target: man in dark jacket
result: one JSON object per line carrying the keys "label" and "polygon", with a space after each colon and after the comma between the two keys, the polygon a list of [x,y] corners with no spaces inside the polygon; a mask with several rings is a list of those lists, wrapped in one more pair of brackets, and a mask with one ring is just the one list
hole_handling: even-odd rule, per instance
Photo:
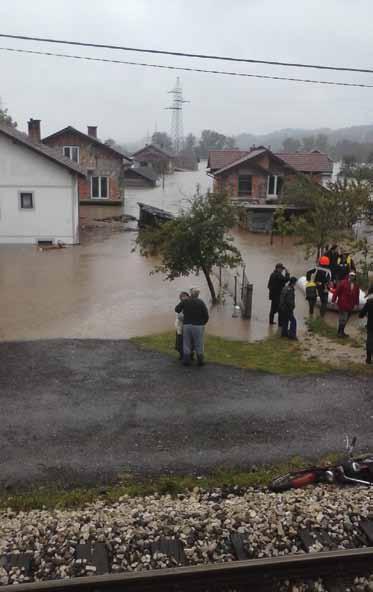
{"label": "man in dark jacket", "polygon": [[295,286],[297,282],[297,278],[291,277],[287,285],[286,284],[281,293],[279,307],[281,318],[281,325],[282,329],[281,334],[282,337],[287,337],[290,339],[297,339],[296,333],[297,327],[296,319],[294,315],[295,303]]}
{"label": "man in dark jacket", "polygon": [[360,318],[367,316],[367,330],[366,353],[366,364],[372,364],[373,344],[373,285],[371,285],[368,291],[366,302],[363,308],[359,313]]}
{"label": "man in dark jacket", "polygon": [[[276,313],[279,313],[279,307],[280,297],[282,290],[286,283],[289,279],[289,274],[282,263],[278,263],[275,267],[275,270],[271,274],[268,283],[269,295],[269,299],[271,302],[271,306],[269,316],[269,322],[271,325],[274,324],[274,317]],[[281,324],[279,319],[279,325]]]}
{"label": "man in dark jacket", "polygon": [[183,312],[183,361],[184,365],[190,365],[191,361],[191,352],[195,350],[197,357],[198,365],[202,366],[204,363],[204,327],[209,319],[209,314],[206,305],[199,297],[199,289],[191,289],[191,298],[181,301],[175,308],[175,312],[179,313]]}

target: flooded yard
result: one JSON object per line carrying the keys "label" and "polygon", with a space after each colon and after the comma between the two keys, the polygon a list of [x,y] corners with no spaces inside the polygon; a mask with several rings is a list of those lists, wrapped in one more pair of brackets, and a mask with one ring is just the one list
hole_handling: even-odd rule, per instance
{"label": "flooded yard", "polygon": [[[137,252],[132,252],[136,235],[134,232],[110,232],[110,226],[107,230],[101,227],[82,232],[82,245],[53,251],[39,251],[36,247],[2,245],[0,249],[0,276],[1,288],[0,337],[4,340],[68,337],[91,338],[125,338],[173,329],[174,309],[179,291],[197,285],[201,287],[203,298],[209,299],[203,278],[184,278],[168,283],[159,274],[151,275],[152,261],[143,259]],[[304,274],[305,265],[303,252],[289,241],[278,239],[270,246],[269,236],[237,230],[233,233],[244,258],[248,277],[254,285],[253,302],[253,317],[251,321],[232,318],[232,301],[228,298],[226,304],[215,308],[208,328],[210,333],[238,339],[260,339],[274,331],[268,324],[269,307],[267,285],[269,275],[278,261],[282,261],[293,275]],[[176,213],[180,208],[186,205],[198,187],[202,193],[210,186],[211,181],[202,166],[200,171],[179,173],[166,177],[164,190],[161,186],[151,189],[129,189],[126,194],[124,213],[138,216],[137,202],[144,202]],[[93,220],[123,213],[120,209],[111,207],[83,206],[81,210],[82,224],[95,224]],[[298,292],[296,314],[301,328],[307,307],[303,295]]]}

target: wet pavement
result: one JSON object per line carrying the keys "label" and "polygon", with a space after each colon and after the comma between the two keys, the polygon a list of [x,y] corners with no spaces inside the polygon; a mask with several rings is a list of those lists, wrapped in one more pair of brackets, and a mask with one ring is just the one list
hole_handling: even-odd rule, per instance
{"label": "wet pavement", "polygon": [[[82,245],[64,249],[40,252],[35,246],[0,245],[0,339],[11,340],[70,337],[79,338],[124,338],[174,329],[174,308],[180,291],[197,285],[201,287],[203,298],[209,299],[204,279],[192,277],[166,282],[160,274],[150,275],[154,261],[145,259],[132,251],[136,234],[132,232],[110,232],[110,223],[105,228],[101,227],[82,231]],[[245,260],[248,278],[254,283],[252,320],[232,319],[232,299],[228,297],[225,305],[214,309],[207,329],[213,334],[244,340],[261,339],[275,330],[268,326],[268,299],[267,280],[277,261],[282,261],[294,275],[302,275],[306,266],[302,251],[289,240],[276,239],[272,246],[267,235],[253,234],[236,229],[233,234]],[[202,193],[212,184],[202,164],[201,171],[178,173],[166,177],[164,190],[161,186],[151,189],[130,189],[126,192],[124,213],[138,216],[137,202],[141,201],[175,212],[186,206],[198,187]],[[84,206],[81,210],[82,225],[96,224],[94,220],[120,214],[121,208]],[[296,313],[301,331],[307,307],[303,295],[298,292]],[[129,223],[126,229],[133,229],[135,223]],[[232,290],[233,280],[230,273],[230,284]],[[331,322],[336,322],[332,313]]]}
{"label": "wet pavement", "polygon": [[172,358],[155,352],[143,351],[127,341],[92,340],[87,339],[0,343],[0,375],[2,410],[0,433],[0,487],[25,487],[34,483],[49,483],[56,487],[109,481],[127,472],[143,475],[162,473],[202,473],[225,467],[248,469],[254,464],[276,462],[297,455],[311,457],[343,449],[343,434],[356,434],[365,447],[373,447],[371,389],[371,378],[335,374],[291,378],[209,364],[202,368],[196,366],[185,368]]}

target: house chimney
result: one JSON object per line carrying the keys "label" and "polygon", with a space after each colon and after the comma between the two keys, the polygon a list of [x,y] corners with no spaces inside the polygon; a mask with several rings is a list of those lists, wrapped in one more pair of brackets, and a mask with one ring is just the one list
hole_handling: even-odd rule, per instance
{"label": "house chimney", "polygon": [[88,126],[88,135],[92,137],[97,139],[97,126]]}
{"label": "house chimney", "polygon": [[41,142],[41,135],[40,126],[41,120],[31,119],[28,122],[28,134],[32,141],[39,143]]}

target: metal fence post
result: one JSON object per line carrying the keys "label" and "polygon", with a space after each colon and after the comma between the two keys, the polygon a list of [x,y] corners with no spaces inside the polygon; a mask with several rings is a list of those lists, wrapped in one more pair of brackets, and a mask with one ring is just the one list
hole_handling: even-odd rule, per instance
{"label": "metal fence post", "polygon": [[242,315],[244,318],[251,319],[252,313],[252,304],[253,288],[253,284],[247,284],[245,287],[245,292],[243,302],[244,300],[244,306],[243,315]]}

